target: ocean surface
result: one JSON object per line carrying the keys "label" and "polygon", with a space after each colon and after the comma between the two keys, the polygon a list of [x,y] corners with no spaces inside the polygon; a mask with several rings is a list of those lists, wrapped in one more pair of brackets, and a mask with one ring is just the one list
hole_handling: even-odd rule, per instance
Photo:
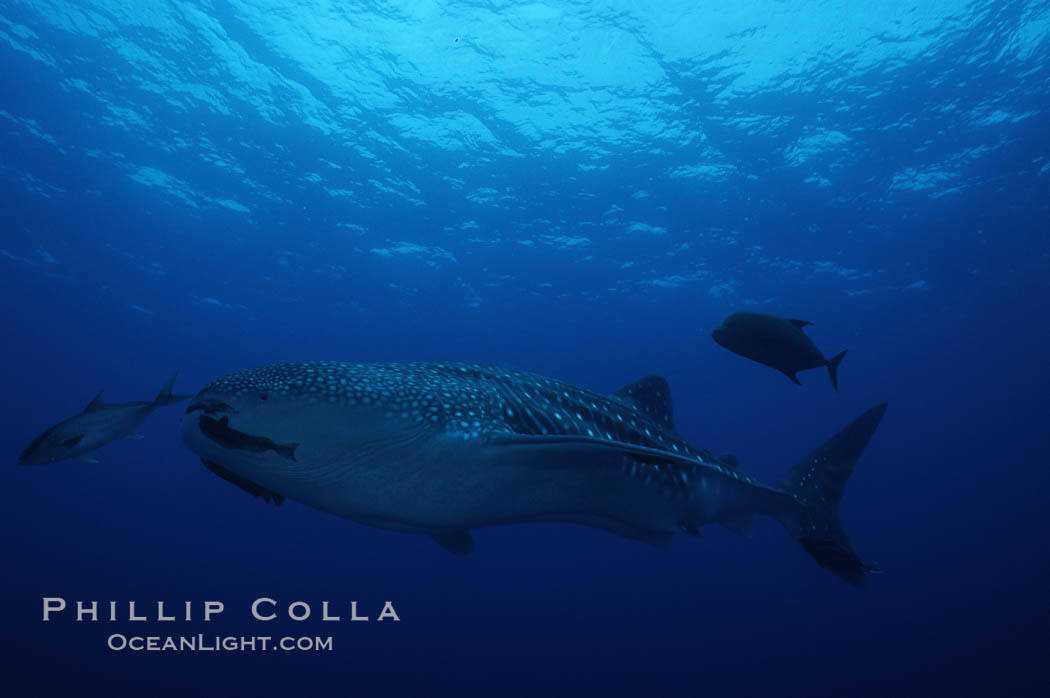
{"label": "ocean surface", "polygon": [[[740,0],[733,3],[602,1],[315,2],[282,0],[80,2],[0,1],[0,323],[2,337],[0,695],[232,695],[1039,696],[1050,690],[1050,521],[1050,2]],[[289,501],[275,508],[212,475],[180,441],[181,406],[159,409],[141,427],[142,441],[117,441],[95,452],[100,461],[17,467],[17,454],[43,429],[81,411],[100,388],[108,401],[149,400],[177,368],[176,392],[191,393],[226,372],[280,361],[457,360],[532,371],[607,394],[649,373],[670,381],[678,430],[696,446],[737,455],[745,472],[769,484],[861,411],[886,400],[890,409],[847,486],[841,517],[856,549],[883,570],[856,590],[817,566],[773,520],[757,521],[750,539],[713,526],[661,549],[572,524],[524,524],[475,530],[476,553],[453,557],[427,537],[373,529]],[[759,310],[815,323],[806,330],[828,357],[847,348],[835,394],[823,368],[799,374],[803,385],[718,347],[710,332],[735,310]],[[331,651],[139,651],[109,649],[111,635],[331,636]],[[193,620],[129,622],[127,601],[154,616],[158,599],[177,609],[192,601]],[[75,621],[75,601],[120,602],[120,620]],[[277,601],[278,620],[253,621],[248,607],[261,596]],[[43,598],[63,597],[71,609],[43,623]],[[311,604],[312,618],[294,623],[284,613],[294,600]],[[401,620],[376,622],[384,601],[392,601]],[[225,603],[221,616],[202,622],[206,600]],[[323,600],[343,620],[320,621]],[[347,620],[352,600],[370,622]]]}

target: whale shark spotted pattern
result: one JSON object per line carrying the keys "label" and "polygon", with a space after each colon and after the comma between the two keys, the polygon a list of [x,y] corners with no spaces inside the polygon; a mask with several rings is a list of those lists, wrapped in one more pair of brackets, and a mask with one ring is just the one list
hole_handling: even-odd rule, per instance
{"label": "whale shark spotted pattern", "polygon": [[751,484],[758,482],[731,468],[724,468],[709,452],[692,447],[672,430],[669,387],[664,379],[650,375],[609,397],[526,372],[461,363],[347,364],[336,362],[318,362],[307,364],[285,364],[243,371],[215,380],[205,390],[228,391],[238,395],[304,399],[309,405],[324,402],[347,406],[368,405],[384,410],[386,416],[410,419],[464,439],[475,439],[501,434],[584,436],[659,449],[664,448]]}
{"label": "whale shark spotted pattern", "polygon": [[661,377],[648,376],[608,396],[523,371],[461,363],[350,364],[335,361],[275,365],[232,373],[211,382],[191,402],[183,421],[183,439],[213,471],[253,493],[291,499],[358,521],[396,530],[429,534],[455,553],[472,550],[469,528],[500,523],[558,521],[582,523],[655,544],[665,543],[673,533],[697,534],[699,526],[716,522],[741,531],[754,514],[769,514],[782,523],[818,561],[852,583],[861,584],[872,565],[859,561],[838,525],[837,502],[846,478],[881,418],[885,406],[875,407],[798,465],[781,487],[768,487],[740,471],[731,457],[720,459],[684,440],[674,429],[669,386]]}

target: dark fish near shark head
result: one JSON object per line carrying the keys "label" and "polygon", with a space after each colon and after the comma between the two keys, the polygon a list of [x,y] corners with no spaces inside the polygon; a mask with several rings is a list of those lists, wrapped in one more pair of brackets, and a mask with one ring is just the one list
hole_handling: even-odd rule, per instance
{"label": "dark fish near shark head", "polygon": [[18,463],[24,465],[36,465],[52,463],[76,457],[89,462],[97,462],[90,452],[114,440],[138,438],[136,431],[139,425],[158,407],[169,405],[188,399],[190,395],[173,395],[171,391],[177,372],[166,381],[155,400],[116,404],[105,404],[101,398],[101,391],[93,398],[82,413],[53,426],[34,439],[19,456]]}
{"label": "dark fish near shark head", "polygon": [[230,428],[228,414],[217,419],[204,415],[200,417],[199,425],[202,433],[213,441],[227,448],[259,453],[269,450],[291,460],[295,460],[295,449],[299,444],[277,444],[267,438],[254,436]]}
{"label": "dark fish near shark head", "polygon": [[607,396],[526,372],[459,363],[362,364],[315,362],[277,365],[232,373],[213,381],[194,398],[183,417],[182,438],[212,472],[252,494],[280,503],[286,497],[355,521],[397,531],[426,534],[454,553],[472,551],[471,528],[499,524],[547,521],[583,524],[656,545],[666,544],[674,533],[698,535],[698,528],[715,522],[742,531],[755,514],[769,515],[781,523],[819,563],[852,584],[861,585],[873,566],[860,560],[839,525],[838,502],[848,476],[883,415],[885,404],[871,409],[795,466],[778,486],[767,486],[740,471],[733,456],[717,458],[685,441],[673,427],[668,382],[652,375]]}
{"label": "dark fish near shark head", "polygon": [[712,334],[713,339],[720,345],[732,352],[781,371],[797,384],[801,384],[796,375],[797,371],[827,366],[833,387],[837,393],[837,367],[847,352],[844,350],[830,359],[826,359],[810,338],[804,333],[803,328],[812,324],[806,321],[782,318],[764,313],[748,312],[736,312],[729,316]]}

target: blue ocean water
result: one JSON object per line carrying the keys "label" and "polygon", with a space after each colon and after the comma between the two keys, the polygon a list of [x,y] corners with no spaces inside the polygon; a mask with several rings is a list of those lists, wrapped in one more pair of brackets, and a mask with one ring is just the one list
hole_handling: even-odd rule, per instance
{"label": "blue ocean water", "polygon": [[[692,2],[483,2],[100,1],[0,3],[0,324],[3,328],[2,543],[3,695],[535,695],[1045,695],[1050,654],[1047,547],[1050,356],[1050,2],[884,2],[744,0],[719,7]],[[821,569],[772,521],[758,521],[750,540],[719,529],[657,549],[577,525],[532,524],[477,529],[475,554],[455,558],[427,538],[372,529],[297,504],[267,505],[209,473],[178,439],[180,407],[160,409],[142,426],[143,441],[118,441],[98,451],[99,462],[16,468],[15,457],[39,431],[81,410],[101,387],[113,401],[150,399],[175,368],[178,392],[193,392],[224,372],[278,361],[458,360],[525,369],[605,393],[653,372],[670,380],[679,431],[697,446],[738,454],[744,470],[768,483],[864,409],[886,400],[890,410],[848,485],[841,515],[856,548],[884,570],[860,591]],[[734,310],[760,310],[814,322],[807,330],[828,356],[848,347],[835,394],[823,369],[801,373],[803,388],[714,344],[709,332]],[[111,633],[333,636],[332,652],[132,652],[107,649]],[[42,598],[195,605],[191,622],[41,622]],[[311,620],[254,622],[246,610],[256,597],[311,603]],[[343,622],[318,622],[323,599],[342,610]],[[395,603],[400,622],[374,622],[384,600]],[[210,624],[199,620],[206,599],[227,607]],[[346,622],[351,599],[374,620]]]}

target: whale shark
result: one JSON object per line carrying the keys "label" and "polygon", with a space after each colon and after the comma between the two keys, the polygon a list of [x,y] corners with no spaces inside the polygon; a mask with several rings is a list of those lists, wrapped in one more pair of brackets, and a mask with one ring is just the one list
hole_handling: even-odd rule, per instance
{"label": "whale shark", "polygon": [[428,535],[453,554],[473,552],[472,528],[512,523],[559,522],[582,524],[662,547],[676,534],[698,536],[703,525],[719,524],[744,533],[755,515],[772,516],[822,566],[856,587],[864,584],[876,565],[861,560],[841,527],[838,512],[843,487],[886,410],[885,403],[872,407],[793,466],[777,485],[765,485],[741,470],[734,456],[718,457],[687,442],[675,429],[670,389],[665,379],[649,375],[608,396],[524,371],[462,363],[385,363],[306,362],[281,364],[230,373],[211,382],[192,398],[182,418],[181,438],[210,471],[250,493],[279,506],[286,498],[360,523],[391,530]]}
{"label": "whale shark", "polygon": [[175,404],[191,397],[190,395],[173,395],[172,388],[178,372],[174,372],[167,380],[154,400],[125,403],[104,403],[101,389],[81,413],[52,426],[34,439],[19,456],[18,463],[22,465],[40,465],[75,458],[89,462],[98,462],[91,452],[117,439],[139,439],[136,429],[158,407]]}

